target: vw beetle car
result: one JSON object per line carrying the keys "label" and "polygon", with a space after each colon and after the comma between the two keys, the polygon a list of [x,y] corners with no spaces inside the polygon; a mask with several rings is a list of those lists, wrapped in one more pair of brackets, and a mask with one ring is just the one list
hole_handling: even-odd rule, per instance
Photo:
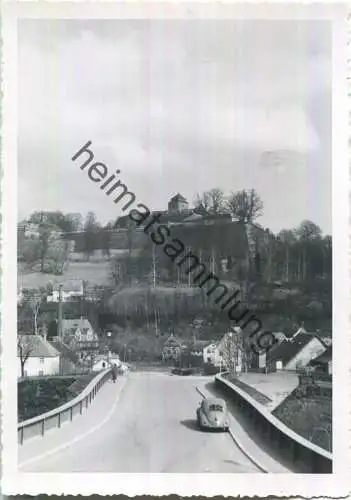
{"label": "vw beetle car", "polygon": [[203,430],[207,429],[216,430],[228,431],[229,427],[228,412],[226,404],[224,400],[219,398],[204,398],[196,412],[198,427]]}

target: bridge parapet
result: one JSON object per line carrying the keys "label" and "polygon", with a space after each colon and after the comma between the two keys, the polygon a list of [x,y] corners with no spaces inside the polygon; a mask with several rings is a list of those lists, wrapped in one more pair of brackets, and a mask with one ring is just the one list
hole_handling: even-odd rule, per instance
{"label": "bridge parapet", "polygon": [[268,439],[272,446],[279,449],[287,460],[293,461],[296,466],[304,473],[332,473],[333,465],[333,457],[331,453],[312,443],[289,428],[273,415],[253,398],[242,390],[224,378],[220,373],[215,376],[215,385],[230,397],[247,415],[251,421],[255,422],[255,427],[261,430],[263,435]]}
{"label": "bridge parapet", "polygon": [[87,409],[96,396],[101,387],[110,379],[111,373],[111,369],[106,369],[96,375],[80,394],[66,403],[54,409],[32,418],[19,423],[17,426],[18,434],[18,443],[22,445],[24,441],[40,435],[44,436],[45,432],[55,427],[60,428],[64,422],[72,421],[75,416],[80,415]]}

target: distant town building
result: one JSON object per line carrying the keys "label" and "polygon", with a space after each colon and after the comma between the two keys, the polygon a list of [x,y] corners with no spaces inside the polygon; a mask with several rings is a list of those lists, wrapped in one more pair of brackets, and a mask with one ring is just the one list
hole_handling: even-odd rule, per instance
{"label": "distant town building", "polygon": [[18,228],[24,232],[24,237],[27,238],[37,238],[40,236],[39,225],[40,224],[30,223],[25,223],[20,226],[22,227]]}
{"label": "distant town building", "polygon": [[[84,293],[84,285],[82,280],[70,280],[62,283],[62,289],[61,294],[62,298],[62,302],[66,302],[72,300],[83,297]],[[47,297],[47,302],[59,302],[59,297],[60,293],[59,292],[60,284],[55,284],[53,288],[52,294]]]}
{"label": "distant town building", "polygon": [[214,366],[220,366],[221,362],[222,362],[222,358],[219,351],[218,345],[219,344],[214,342],[209,344],[203,348],[203,362],[206,364],[210,364]]}
{"label": "distant town building", "polygon": [[172,197],[168,203],[168,212],[171,213],[180,213],[189,208],[189,206],[188,202],[181,194],[177,193],[176,195]]}
{"label": "distant town building", "polygon": [[169,360],[175,360],[179,359],[181,353],[182,347],[182,341],[174,336],[175,335],[171,334],[164,343],[162,351],[162,358],[164,361]]}
{"label": "distant town building", "polygon": [[62,319],[62,333],[65,343],[71,347],[75,347],[82,343],[86,342],[87,343],[91,342],[98,341],[98,336],[94,331],[91,324],[87,318],[81,317],[77,319]]}

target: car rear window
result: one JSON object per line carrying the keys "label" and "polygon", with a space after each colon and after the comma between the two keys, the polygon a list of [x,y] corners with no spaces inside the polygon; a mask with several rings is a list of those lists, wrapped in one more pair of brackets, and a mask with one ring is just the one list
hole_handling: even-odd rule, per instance
{"label": "car rear window", "polygon": [[217,404],[213,404],[209,406],[209,411],[223,411],[223,407],[221,405]]}

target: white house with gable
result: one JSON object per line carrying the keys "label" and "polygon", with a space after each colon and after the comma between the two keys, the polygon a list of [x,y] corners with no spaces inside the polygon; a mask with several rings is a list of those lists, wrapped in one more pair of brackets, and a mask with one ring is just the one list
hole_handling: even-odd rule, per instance
{"label": "white house with gable", "polygon": [[308,365],[326,350],[325,346],[317,336],[312,333],[308,333],[303,329],[299,329],[292,337],[282,342],[267,354],[267,362],[273,369],[282,370],[290,370],[295,371]]}
{"label": "white house with gable", "polygon": [[221,361],[221,357],[219,353],[218,343],[214,342],[212,342],[203,348],[203,362],[206,364],[210,364],[216,366],[220,366]]}
{"label": "white house with gable", "polygon": [[18,340],[17,353],[18,377],[22,377],[21,365],[23,364],[24,371],[23,375],[26,377],[33,376],[54,375],[59,374],[60,366],[60,352],[56,349],[45,339],[39,335],[19,335]]}

